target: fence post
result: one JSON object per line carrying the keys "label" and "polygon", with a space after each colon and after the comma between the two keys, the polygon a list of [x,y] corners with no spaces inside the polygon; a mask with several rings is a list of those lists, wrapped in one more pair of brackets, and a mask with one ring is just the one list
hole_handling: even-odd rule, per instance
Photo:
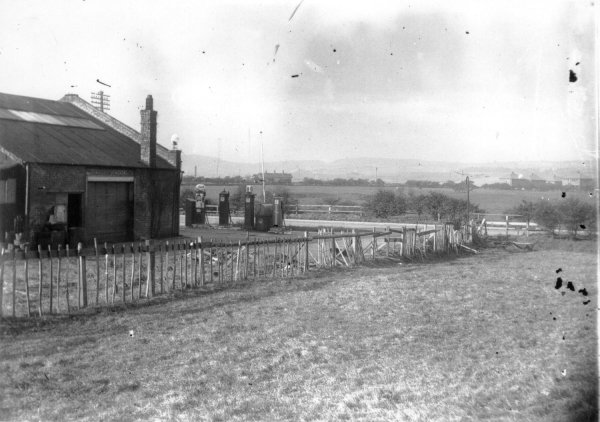
{"label": "fence post", "polygon": [[304,234],[304,239],[305,237],[304,243],[305,247],[304,262],[304,270],[305,272],[308,271],[309,267],[309,242],[307,238],[308,238],[308,231],[305,231]]}
{"label": "fence post", "polygon": [[[87,288],[86,265],[86,257],[82,255],[82,244],[78,242],[77,251],[79,266],[79,299],[79,309],[83,308],[87,306]],[[41,266],[41,249],[40,251],[40,268]],[[41,304],[41,294],[40,295],[40,306]],[[39,292],[41,293],[41,288]]]}
{"label": "fence post", "polygon": [[3,315],[3,297],[4,275],[4,260],[2,259],[5,253],[5,250],[3,246],[0,255],[0,261],[1,259],[0,266],[0,317],[4,316]]}
{"label": "fence post", "polygon": [[376,256],[377,245],[376,242],[376,235],[375,237],[376,232],[376,228],[374,226],[373,228],[373,232],[372,251],[372,259],[374,260]]}
{"label": "fence post", "polygon": [[526,237],[529,237],[529,220],[527,220],[526,225]]}
{"label": "fence post", "polygon": [[[16,257],[16,249],[13,249],[13,275],[12,296],[12,317],[15,318],[16,316],[16,283],[17,285],[16,278],[16,274],[17,270],[16,263],[17,262]],[[51,282],[51,287],[52,285],[52,280]]]}
{"label": "fence post", "polygon": [[[99,263],[99,254],[98,249],[97,240],[98,239],[94,238],[94,245],[96,260],[96,287],[95,304],[97,307],[99,300],[99,280],[100,276]],[[50,262],[52,267],[52,260],[50,255]],[[50,248],[49,250],[49,256],[50,254]],[[52,286],[52,282],[51,280],[51,284]]]}
{"label": "fence post", "polygon": [[388,225],[386,228],[387,233],[388,231],[387,240],[386,253],[386,257],[389,257],[389,253],[390,241],[391,238],[389,232],[390,232],[390,228]]}
{"label": "fence post", "polygon": [[70,309],[69,290],[69,271],[70,267],[69,250],[69,246],[67,243],[66,248],[66,297],[67,309],[67,313],[70,314]]}
{"label": "fence post", "polygon": [[155,257],[154,240],[146,240],[145,244],[147,248],[147,261],[146,259],[147,267],[147,283],[146,294],[147,298],[155,296]]}
{"label": "fence post", "polygon": [[205,282],[204,265],[204,259],[203,246],[202,239],[199,235],[198,240],[198,241],[200,248],[200,256],[199,260],[200,272],[200,286],[204,286]]}
{"label": "fence post", "polygon": [[506,235],[508,238],[509,222],[509,218],[507,214],[506,216]]}
{"label": "fence post", "polygon": [[[25,246],[25,269],[24,267],[25,275],[26,294],[27,308],[27,316],[29,317],[31,316],[30,307],[30,295],[28,277],[28,260],[27,258],[28,246]],[[1,315],[1,300],[0,302],[0,317]],[[0,289],[2,289],[2,286],[0,282]],[[60,256],[59,258],[59,265],[60,263]],[[58,301],[58,296],[57,298],[57,303]],[[0,294],[0,298],[2,297]],[[2,271],[1,268],[0,271]],[[59,247],[60,249],[60,244]],[[59,274],[60,276],[60,271]]]}

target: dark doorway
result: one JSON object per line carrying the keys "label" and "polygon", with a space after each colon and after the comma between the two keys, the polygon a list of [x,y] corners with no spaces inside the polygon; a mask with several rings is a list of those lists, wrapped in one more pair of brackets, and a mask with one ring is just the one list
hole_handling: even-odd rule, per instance
{"label": "dark doorway", "polygon": [[67,227],[81,227],[83,224],[82,200],[83,194],[68,194]]}

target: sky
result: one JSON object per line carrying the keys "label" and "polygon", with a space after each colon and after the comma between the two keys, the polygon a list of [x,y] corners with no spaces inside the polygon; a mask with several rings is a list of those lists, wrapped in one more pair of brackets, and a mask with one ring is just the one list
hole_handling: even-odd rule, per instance
{"label": "sky", "polygon": [[259,162],[262,142],[265,161],[308,160],[373,157],[470,162],[561,160],[588,160],[598,157],[597,132],[598,99],[595,7],[592,1],[558,2],[426,2],[289,0],[267,1],[140,1],[84,0],[22,1],[0,0],[0,92],[56,100],[71,92],[90,102],[92,93],[102,90],[111,96],[110,114],[138,131],[146,96],[152,94],[159,121],[158,141],[168,148],[175,133],[184,154],[199,154],[237,162]]}

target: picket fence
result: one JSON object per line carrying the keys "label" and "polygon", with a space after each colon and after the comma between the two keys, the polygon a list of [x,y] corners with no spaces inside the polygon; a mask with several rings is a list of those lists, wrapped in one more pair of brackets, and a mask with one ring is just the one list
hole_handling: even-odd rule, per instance
{"label": "picket fence", "polygon": [[250,280],[292,277],[308,272],[312,268],[358,265],[381,258],[401,260],[428,259],[433,254],[457,253],[467,240],[469,230],[455,230],[452,224],[447,223],[430,230],[408,229],[365,232],[348,231],[337,233],[327,228],[318,229],[317,235],[311,236],[305,231],[303,237],[280,237],[232,242],[184,238],[173,241],[148,241],[129,244],[96,245],[92,248],[83,248],[80,243],[76,251],[65,247],[29,250],[1,248],[0,263],[0,317],[28,317],[39,315],[72,313],[92,305],[114,306],[150,299],[155,296],[196,288],[219,288]]}

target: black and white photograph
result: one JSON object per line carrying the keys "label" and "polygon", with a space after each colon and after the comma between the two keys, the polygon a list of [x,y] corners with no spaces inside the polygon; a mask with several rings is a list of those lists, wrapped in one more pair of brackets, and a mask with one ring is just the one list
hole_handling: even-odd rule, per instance
{"label": "black and white photograph", "polygon": [[593,0],[522,1],[258,0],[22,0],[0,0],[0,421],[407,421],[422,422],[481,421],[598,422],[598,351],[599,85],[598,7]]}

